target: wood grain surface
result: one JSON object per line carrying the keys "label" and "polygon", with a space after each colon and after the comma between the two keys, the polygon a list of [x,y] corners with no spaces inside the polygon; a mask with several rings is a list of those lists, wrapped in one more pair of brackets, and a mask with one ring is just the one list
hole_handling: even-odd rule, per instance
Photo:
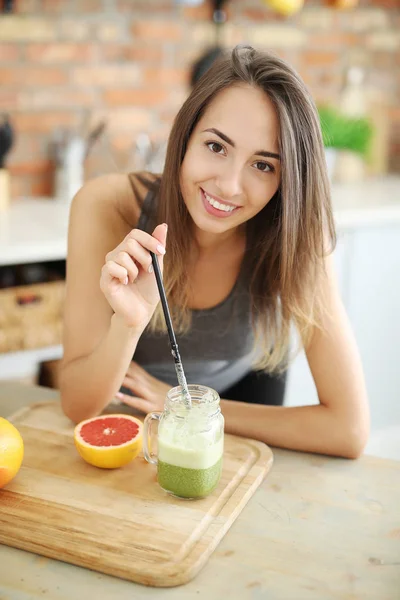
{"label": "wood grain surface", "polygon": [[273,457],[270,448],[257,441],[226,435],[223,470],[219,486],[208,498],[197,500],[181,500],[165,493],[156,483],[156,467],[148,464],[141,455],[125,467],[111,471],[98,469],[87,464],[80,458],[74,446],[72,424],[62,413],[58,402],[42,402],[22,409],[10,417],[21,433],[25,446],[24,464],[15,480],[0,492],[0,542],[4,544],[150,586],[171,587],[186,583],[198,573],[265,477],[272,465]]}

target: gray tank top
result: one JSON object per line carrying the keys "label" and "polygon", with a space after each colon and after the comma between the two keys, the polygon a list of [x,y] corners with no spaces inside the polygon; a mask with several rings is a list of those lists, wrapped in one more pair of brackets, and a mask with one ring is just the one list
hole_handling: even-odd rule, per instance
{"label": "gray tank top", "polygon": [[[239,276],[234,287],[226,299],[216,306],[208,309],[192,310],[192,321],[190,330],[185,334],[176,336],[187,382],[206,385],[220,393],[236,383],[251,370],[254,357],[253,349],[254,339],[251,325],[250,302],[246,273],[245,260],[243,262]],[[154,333],[146,329],[140,338],[133,359],[155,377],[172,386],[178,385],[167,333]],[[153,214],[155,199],[154,193],[149,191],[144,200],[138,228],[150,233],[153,228]]]}

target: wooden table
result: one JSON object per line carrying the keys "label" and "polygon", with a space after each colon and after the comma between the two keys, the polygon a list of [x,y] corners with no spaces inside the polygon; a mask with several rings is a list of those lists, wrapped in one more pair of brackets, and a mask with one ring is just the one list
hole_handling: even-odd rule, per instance
{"label": "wooden table", "polygon": [[[36,599],[67,600],[92,597],[98,600],[139,600],[143,598],[220,600],[226,598],[237,600],[400,600],[400,462],[365,456],[355,462],[280,450],[274,450],[275,463],[271,472],[222,541],[205,567],[194,580],[182,587],[166,589],[149,588],[0,545],[0,600],[32,600]],[[5,416],[34,401],[58,399],[58,392],[37,387],[0,383],[0,415]]]}

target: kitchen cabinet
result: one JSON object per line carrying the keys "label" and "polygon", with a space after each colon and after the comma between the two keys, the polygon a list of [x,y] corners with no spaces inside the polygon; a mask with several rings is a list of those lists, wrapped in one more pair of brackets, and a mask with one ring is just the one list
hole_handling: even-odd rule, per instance
{"label": "kitchen cabinet", "polygon": [[[400,219],[391,219],[387,221],[376,219],[339,228],[338,244],[334,255],[340,292],[345,306],[358,344],[365,375],[371,413],[371,437],[367,448],[374,452],[385,445],[385,453],[389,456],[400,456],[400,369],[397,363],[397,345],[400,338],[400,322],[398,318],[400,303]],[[290,406],[318,403],[316,391],[304,352],[301,352],[290,368],[285,399],[285,403]]]}
{"label": "kitchen cabinet", "polygon": [[[0,267],[13,267],[17,265],[61,261],[65,260],[67,252],[67,237],[69,213],[69,206],[65,203],[58,202],[50,198],[22,198],[13,201],[8,209],[0,212]],[[13,378],[31,379],[36,375],[39,363],[44,361],[59,359],[62,355],[62,348],[59,344],[42,348],[25,350],[14,352],[0,353],[0,379]]]}
{"label": "kitchen cabinet", "polygon": [[[388,225],[384,227],[370,228],[354,232],[352,254],[350,258],[350,268],[348,310],[349,315],[361,353],[371,405],[373,424],[378,427],[387,426],[394,422],[400,423],[400,370],[397,352],[400,339],[400,321],[398,316],[400,308],[400,225]],[[389,415],[384,409],[386,404],[390,404],[391,410]]]}

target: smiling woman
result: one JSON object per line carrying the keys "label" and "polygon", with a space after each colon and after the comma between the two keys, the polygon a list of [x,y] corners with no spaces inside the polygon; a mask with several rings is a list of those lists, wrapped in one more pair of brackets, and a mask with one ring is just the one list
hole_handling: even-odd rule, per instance
{"label": "smiling woman", "polygon": [[[176,380],[165,332],[165,324],[152,268],[150,251],[158,255],[188,382],[208,385],[220,393],[227,431],[259,439],[275,446],[353,457],[362,452],[368,433],[368,412],[364,382],[357,350],[339,297],[330,258],[335,238],[322,140],[315,104],[301,79],[287,63],[272,55],[246,47],[223,54],[198,82],[177,115],[171,132],[163,174],[109,175],[87,183],[73,200],[70,222],[65,319],[64,358],[60,381],[62,401],[66,414],[77,421],[99,413],[115,396],[144,412],[162,409],[166,393]],[[292,326],[299,331],[319,394],[320,406],[288,407],[269,405],[282,403],[283,387],[277,375],[286,369]],[[256,386],[258,369],[267,387]],[[85,239],[83,260],[80,240]]]}
{"label": "smiling woman", "polygon": [[[221,232],[225,228],[231,229],[247,221],[258,213],[276,192],[279,186],[280,176],[278,145],[279,136],[277,115],[271,102],[262,90],[244,85],[236,85],[223,90],[214,100],[196,126],[188,144],[181,171],[182,193],[193,222],[198,224],[200,229]],[[200,207],[198,201],[200,193],[204,209],[211,215],[223,218],[230,217],[229,222],[220,223],[214,219],[202,225],[203,209],[196,215]],[[276,152],[257,149],[267,142]],[[210,123],[218,124],[218,127],[207,127]],[[243,117],[239,120],[234,119],[238,113]],[[270,160],[263,160],[264,156]]]}

